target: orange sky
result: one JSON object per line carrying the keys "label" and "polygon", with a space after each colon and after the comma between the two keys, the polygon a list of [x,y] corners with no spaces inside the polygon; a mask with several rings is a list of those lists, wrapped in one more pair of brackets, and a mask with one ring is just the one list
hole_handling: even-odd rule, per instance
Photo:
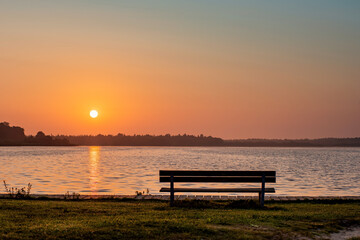
{"label": "orange sky", "polygon": [[[40,1],[29,4],[19,1],[7,1],[0,8],[0,120],[24,127],[26,134],[35,134],[39,129],[48,134],[148,134],[202,134],[228,138],[288,138],[353,137],[360,136],[360,45],[360,18],[356,10],[360,10],[360,5],[354,2],[352,7],[329,1],[325,6],[307,1],[301,6],[289,3],[280,6],[278,1],[266,8],[260,4],[231,1],[215,2],[200,2],[167,3],[156,1],[152,4],[144,1],[119,3],[108,0],[105,5],[99,1],[78,1],[75,5],[70,1]],[[91,119],[88,112],[93,109],[99,110],[99,118]]]}

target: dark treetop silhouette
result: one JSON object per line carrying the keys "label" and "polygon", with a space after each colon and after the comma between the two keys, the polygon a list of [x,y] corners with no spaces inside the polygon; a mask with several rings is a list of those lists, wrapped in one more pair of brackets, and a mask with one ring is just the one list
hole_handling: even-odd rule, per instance
{"label": "dark treetop silhouette", "polygon": [[45,135],[43,132],[39,131],[36,136],[25,136],[23,128],[19,127],[10,127],[9,123],[3,121],[0,125],[0,146],[66,146],[73,145],[67,139],[55,138],[54,137]]}
{"label": "dark treetop silhouette", "polygon": [[87,135],[75,136],[61,135],[53,136],[45,135],[42,131],[38,132],[36,136],[25,136],[23,127],[12,127],[5,121],[0,124],[0,146],[60,146],[79,145],[122,146],[231,146],[254,147],[360,147],[360,138],[332,138],[310,139],[251,139],[229,140],[208,136],[200,135],[197,136],[184,134],[182,135],[171,135],[169,134],[156,136],[152,135],[126,135],[122,134],[112,135]]}

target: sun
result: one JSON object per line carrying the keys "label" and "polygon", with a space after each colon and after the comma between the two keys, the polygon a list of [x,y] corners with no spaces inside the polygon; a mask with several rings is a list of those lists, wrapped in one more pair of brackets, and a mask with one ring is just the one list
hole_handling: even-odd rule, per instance
{"label": "sun", "polygon": [[98,112],[96,110],[92,110],[90,111],[90,115],[92,118],[96,118],[98,116]]}

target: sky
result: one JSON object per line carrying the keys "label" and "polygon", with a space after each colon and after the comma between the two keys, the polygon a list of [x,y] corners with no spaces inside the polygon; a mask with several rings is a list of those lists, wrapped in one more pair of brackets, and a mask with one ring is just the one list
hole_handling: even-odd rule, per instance
{"label": "sky", "polygon": [[[234,0],[132,1],[108,0],[32,0],[0,0],[0,122],[5,121],[24,128],[27,136],[41,130],[48,134],[166,134],[205,134],[229,139],[250,138],[309,138],[332,137],[360,137],[360,0],[300,0],[248,1]],[[88,113],[95,108],[99,113],[97,118],[91,119]]]}

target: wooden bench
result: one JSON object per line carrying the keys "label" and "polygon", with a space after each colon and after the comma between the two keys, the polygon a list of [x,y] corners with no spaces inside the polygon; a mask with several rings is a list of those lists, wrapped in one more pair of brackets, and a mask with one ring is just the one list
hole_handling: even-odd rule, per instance
{"label": "wooden bench", "polygon": [[[160,170],[159,172],[160,182],[170,182],[170,188],[161,188],[159,192],[170,192],[170,205],[173,206],[174,200],[174,192],[215,192],[220,193],[227,192],[236,193],[234,192],[254,193],[258,193],[260,205],[263,207],[264,203],[265,192],[270,193],[274,193],[276,189],[272,188],[265,188],[265,183],[276,183],[276,171],[204,171],[168,170]],[[174,185],[175,182],[179,183],[200,182],[223,183],[261,183],[261,188],[175,188]]]}

